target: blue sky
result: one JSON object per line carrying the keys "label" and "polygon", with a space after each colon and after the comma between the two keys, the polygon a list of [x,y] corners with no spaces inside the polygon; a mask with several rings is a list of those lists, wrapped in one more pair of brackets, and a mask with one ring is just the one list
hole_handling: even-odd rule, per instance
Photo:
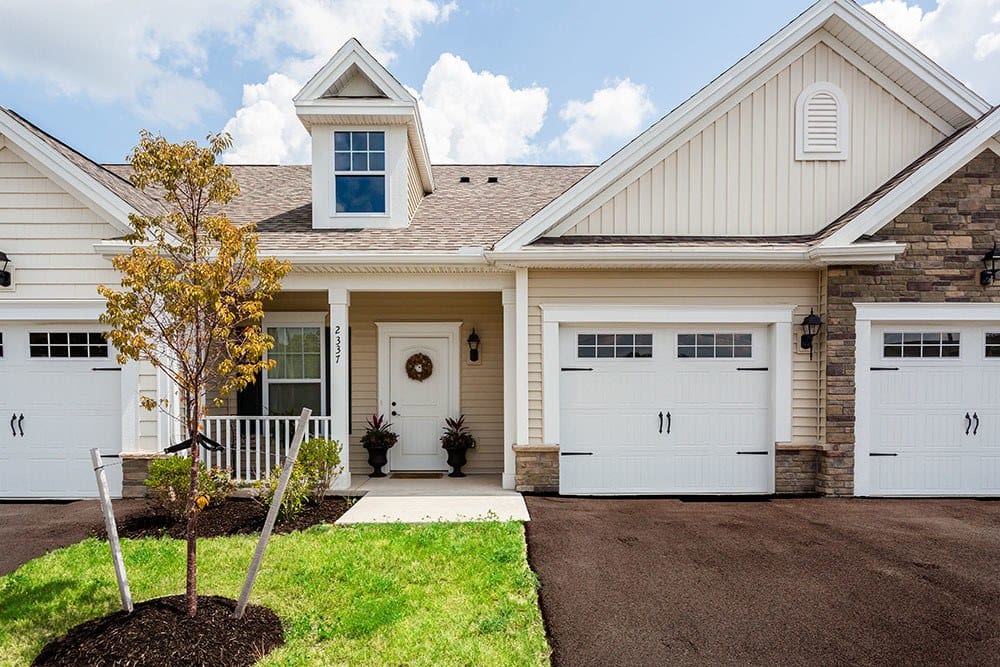
{"label": "blue sky", "polygon": [[[176,0],[170,4],[121,0],[66,0],[58,16],[34,0],[7,0],[0,32],[0,101],[98,161],[122,161],[144,126],[174,139],[197,138],[227,127],[238,143],[229,160],[248,162],[301,162],[307,155],[307,139],[291,114],[290,95],[350,36],[357,36],[402,82],[418,93],[435,161],[588,163],[600,161],[738,60],[810,5],[808,0],[685,2],[618,0],[612,12],[604,2],[416,0]],[[1000,0],[910,0],[883,0],[872,7],[877,15],[995,103],[1000,93]]]}

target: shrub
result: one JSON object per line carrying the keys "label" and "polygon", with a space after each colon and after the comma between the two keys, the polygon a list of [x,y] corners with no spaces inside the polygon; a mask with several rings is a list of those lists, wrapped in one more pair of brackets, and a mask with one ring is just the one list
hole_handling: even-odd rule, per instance
{"label": "shrub", "polygon": [[[147,479],[143,482],[151,491],[155,500],[167,513],[177,519],[182,519],[186,516],[189,498],[191,462],[188,457],[174,456],[150,461]],[[234,485],[227,470],[218,468],[208,469],[204,463],[199,463],[198,496],[201,501],[197,506],[202,509],[213,501],[222,501],[232,492]]]}
{"label": "shrub", "polygon": [[470,449],[476,447],[476,440],[464,422],[465,416],[461,414],[458,419],[450,418],[446,418],[446,425],[444,429],[444,433],[440,439],[443,448],[450,450],[453,449]]}
{"label": "shrub", "polygon": [[[312,492],[313,488],[312,482],[301,464],[297,462],[293,467],[288,486],[286,488],[279,507],[278,520],[285,521],[296,517],[304,510],[305,502]],[[257,501],[269,508],[277,490],[282,472],[282,466],[276,466],[266,479],[258,481],[255,485],[259,492]]]}
{"label": "shrub", "polygon": [[301,466],[310,483],[313,503],[319,504],[323,499],[326,492],[342,471],[341,460],[341,445],[338,441],[320,437],[316,437],[303,442],[300,447],[296,467]]}

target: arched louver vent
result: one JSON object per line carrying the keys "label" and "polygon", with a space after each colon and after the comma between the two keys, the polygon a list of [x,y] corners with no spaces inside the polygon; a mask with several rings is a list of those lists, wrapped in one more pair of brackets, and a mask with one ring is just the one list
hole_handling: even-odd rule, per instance
{"label": "arched louver vent", "polygon": [[841,90],[831,83],[819,82],[806,87],[799,96],[796,105],[796,160],[847,160],[847,118],[848,110],[846,100]]}

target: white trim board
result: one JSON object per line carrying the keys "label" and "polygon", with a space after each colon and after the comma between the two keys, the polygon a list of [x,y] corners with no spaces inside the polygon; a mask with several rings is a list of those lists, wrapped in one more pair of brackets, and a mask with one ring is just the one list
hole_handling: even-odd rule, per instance
{"label": "white trim board", "polygon": [[939,92],[973,120],[990,109],[989,104],[908,43],[900,38],[851,0],[820,0],[717,78],[653,125],[597,168],[499,241],[495,247],[497,251],[517,250],[545,233],[548,229],[588,201],[594,193],[601,192],[630,170],[649,153],[682,131],[705,113],[744,85],[770,64],[821,27],[826,21],[835,16],[857,30],[925,83]]}
{"label": "white trim board", "polygon": [[[543,439],[546,444],[558,444],[560,440],[559,414],[560,410],[560,377],[559,332],[562,325],[612,324],[767,324],[769,329],[772,375],[771,398],[773,436],[775,443],[791,441],[792,423],[792,379],[793,353],[791,348],[794,305],[781,304],[754,306],[727,305],[689,306],[635,305],[626,306],[589,304],[579,305],[541,304],[542,318],[542,333]],[[519,427],[522,420],[519,413]]]}
{"label": "white trim board", "polygon": [[873,323],[958,322],[1000,322],[1000,303],[855,303],[855,368],[854,479],[854,496],[869,496],[872,491],[868,465],[871,448],[871,365],[872,329]]}
{"label": "white trim board", "polygon": [[57,321],[97,321],[106,308],[106,302],[102,299],[72,300],[36,300],[0,299],[0,321],[21,321],[34,320]]}
{"label": "white trim board", "polygon": [[[390,339],[397,336],[418,337],[447,338],[452,362],[449,379],[449,412],[452,416],[461,414],[460,388],[461,366],[461,321],[450,322],[375,322],[377,333],[378,414],[388,415],[391,409],[389,391],[391,380],[391,370],[387,361],[390,357]],[[391,472],[391,464],[386,464],[386,471]]]}

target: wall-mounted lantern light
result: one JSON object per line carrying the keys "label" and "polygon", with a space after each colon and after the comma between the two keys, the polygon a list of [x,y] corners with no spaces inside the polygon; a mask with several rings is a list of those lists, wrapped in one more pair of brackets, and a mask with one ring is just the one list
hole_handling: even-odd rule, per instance
{"label": "wall-mounted lantern light", "polygon": [[803,320],[801,325],[803,330],[801,338],[801,349],[810,351],[810,358],[812,360],[813,340],[818,334],[822,324],[820,316],[815,314],[812,308],[809,314]]}
{"label": "wall-mounted lantern light", "polygon": [[997,245],[995,241],[993,247],[982,258],[984,268],[980,273],[980,284],[985,287],[993,284],[998,270],[996,266],[997,258]]}
{"label": "wall-mounted lantern light", "polygon": [[8,265],[11,261],[3,251],[0,251],[0,263],[2,263],[2,267],[0,267],[0,287],[6,288],[11,286],[12,279],[10,271],[7,270]]}
{"label": "wall-mounted lantern light", "polygon": [[467,343],[469,347],[469,363],[478,363],[480,358],[479,348],[480,346],[480,338],[474,327],[467,339]]}

